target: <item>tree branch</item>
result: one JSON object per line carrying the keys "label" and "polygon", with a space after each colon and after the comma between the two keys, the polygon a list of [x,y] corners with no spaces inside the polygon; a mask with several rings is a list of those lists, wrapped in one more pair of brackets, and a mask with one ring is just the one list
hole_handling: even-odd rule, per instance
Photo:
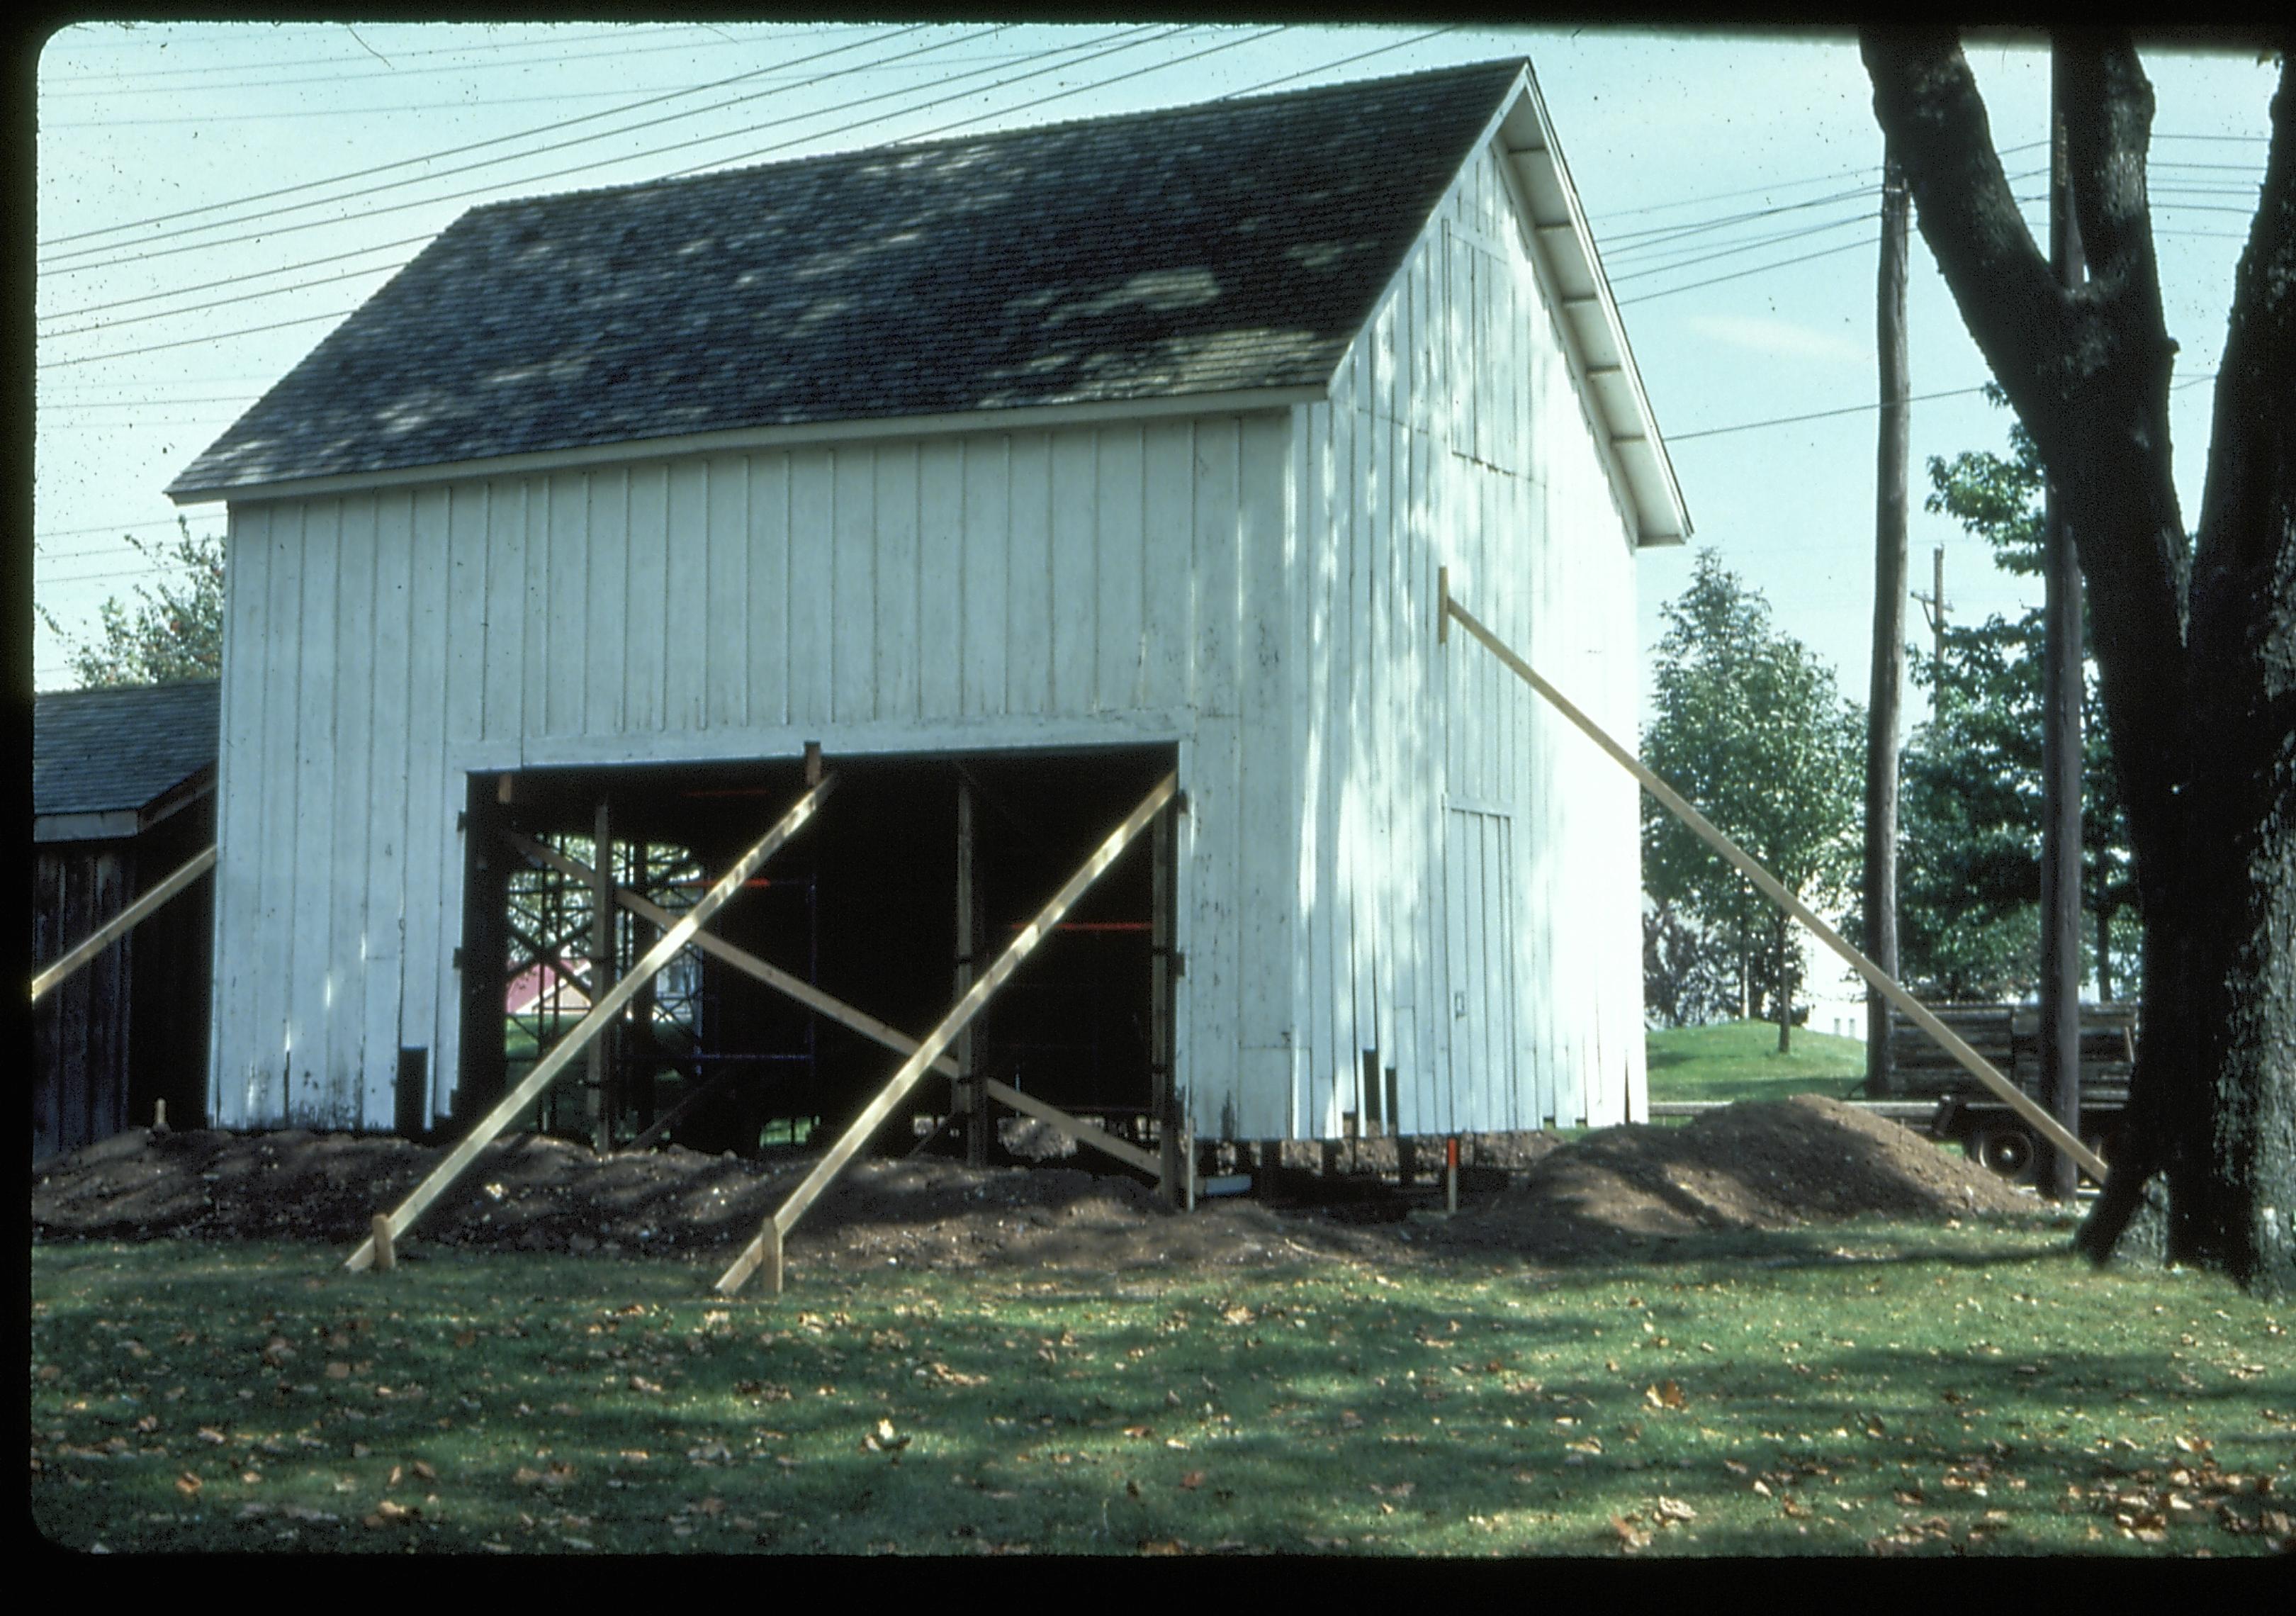
{"label": "tree branch", "polygon": [[2072,308],[2021,217],[1991,139],[1986,109],[1952,30],[1874,29],[1861,33],[1861,53],[1874,84],[1876,118],[1902,161],[1914,194],[1921,233],[1940,266],[1973,335],[2019,413],[2049,456],[2037,422],[2062,413],[2060,358]]}

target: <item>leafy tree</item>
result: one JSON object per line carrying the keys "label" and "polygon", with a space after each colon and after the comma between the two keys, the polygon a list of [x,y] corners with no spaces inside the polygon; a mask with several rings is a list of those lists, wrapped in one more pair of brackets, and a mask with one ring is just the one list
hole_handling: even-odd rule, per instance
{"label": "leafy tree", "polygon": [[[1656,718],[1644,738],[1643,759],[1806,904],[1817,907],[1841,897],[1856,867],[1864,740],[1862,716],[1841,697],[1832,675],[1800,642],[1772,629],[1767,603],[1723,568],[1710,549],[1698,556],[1695,576],[1682,597],[1663,610],[1669,626],[1658,651]],[[1741,1009],[1751,1013],[1761,988],[1764,1017],[1778,1023],[1780,1051],[1787,1051],[1804,962],[1799,928],[1679,821],[1647,797],[1644,805],[1644,881],[1657,903],[1687,910],[1699,924],[1724,939],[1736,962]]]}
{"label": "leafy tree", "polygon": [[2076,289],[2062,285],[2019,212],[1968,63],[1950,28],[1868,29],[1860,41],[1886,143],[1905,162],[1921,228],[1971,332],[2031,438],[2076,542],[2088,592],[2092,636],[2143,911],[2143,1027],[2129,1100],[2106,1185],[2078,1240],[2097,1261],[2111,1258],[2159,1179],[2167,1185],[2165,1251],[2169,1260],[2217,1268],[2264,1293],[2296,1286],[2296,60],[2281,51],[2265,175],[2234,283],[2197,532],[2186,529],[2174,479],[2168,398],[2177,348],[2166,329],[2146,188],[2154,95],[2125,30],[2068,30],[2054,40],[2066,163],[2089,278]]}
{"label": "leafy tree", "polygon": [[135,587],[140,603],[131,612],[114,596],[100,608],[101,639],[95,644],[71,640],[45,607],[39,610],[44,621],[70,645],[70,663],[82,688],[151,685],[221,676],[225,593],[225,565],[223,539],[211,535],[193,536],[184,518],[178,516],[178,538],[170,546],[153,545],[131,535],[126,540],[152,564],[180,567],[183,578]]}
{"label": "leafy tree", "polygon": [[1643,915],[1644,1000],[1646,1013],[1665,1027],[1704,1025],[1725,1018],[1740,1004],[1740,956],[1728,939],[1714,931],[1677,904],[1660,903],[1645,898]]}
{"label": "leafy tree", "polygon": [[[2030,995],[2038,983],[2043,614],[2038,606],[2010,620],[1995,614],[1976,627],[1947,627],[1941,663],[1916,658],[1914,677],[1933,692],[1934,717],[1913,738],[1904,762],[1900,910],[1906,972],[1923,992],[1953,999]],[[1956,516],[1968,530],[1988,540],[2004,570],[2032,577],[2041,570],[2043,470],[2029,433],[2013,422],[2009,457],[1977,451],[1931,461],[1929,510]],[[2130,852],[2102,701],[2093,668],[2084,676],[2083,894],[2100,997],[2132,975],[2132,961],[2115,958],[2114,917],[2136,901]]]}

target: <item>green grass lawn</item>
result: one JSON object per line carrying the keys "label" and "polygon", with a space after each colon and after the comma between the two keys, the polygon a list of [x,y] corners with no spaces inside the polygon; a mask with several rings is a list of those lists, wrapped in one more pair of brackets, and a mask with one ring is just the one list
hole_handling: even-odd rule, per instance
{"label": "green grass lawn", "polygon": [[1341,1261],[1233,1276],[796,1271],[782,1300],[711,1298],[718,1262],[425,1252],[390,1275],[342,1273],[339,1251],[279,1244],[45,1244],[32,1251],[31,1513],[52,1541],[124,1551],[1364,1553],[1400,1554],[2255,1554],[2288,1537],[2296,1476],[2296,1370],[2277,1311],[2195,1273],[2096,1273],[2066,1255],[2066,1224],[1979,1226],[1874,1224],[1676,1242],[1662,1257],[1542,1274],[1483,1259],[1383,1273]]}
{"label": "green grass lawn", "polygon": [[1665,1102],[1770,1100],[1811,1092],[1847,1099],[1864,1080],[1867,1051],[1862,1041],[1797,1029],[1792,1035],[1789,1054],[1778,1054],[1775,1023],[1753,1021],[1652,1031],[1646,1035],[1646,1056],[1651,1100]]}

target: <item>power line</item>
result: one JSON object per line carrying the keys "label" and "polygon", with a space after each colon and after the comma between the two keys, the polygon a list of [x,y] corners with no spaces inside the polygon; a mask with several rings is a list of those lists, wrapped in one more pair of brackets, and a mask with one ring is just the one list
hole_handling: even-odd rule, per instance
{"label": "power line", "polygon": [[1855,241],[1790,258],[1737,271],[1731,274],[1641,294],[1633,298],[1618,299],[1618,306],[1621,308],[1770,271],[1792,267],[1869,245],[1865,241]]}
{"label": "power line", "polygon": [[[51,246],[196,216],[310,190],[339,185],[404,168],[428,163],[490,147],[522,140],[636,111],[750,79],[768,72],[775,72],[848,52],[867,45],[919,31],[927,25],[918,24],[874,39],[859,40],[791,62],[733,76],[696,87],[673,91],[630,103],[614,109],[553,122],[542,126],[316,180],[309,181],[173,212],[53,238],[47,244]],[[651,120],[626,128],[606,131],[504,158],[492,159],[489,162],[509,160],[596,139],[630,133],[681,117],[697,116],[750,100],[755,96],[741,96],[709,108],[698,108],[664,119]],[[429,179],[445,177],[445,174],[425,174],[382,186],[376,186],[297,205],[316,206],[329,201],[338,201]],[[999,29],[990,29],[925,48],[929,51],[982,37]],[[816,77],[816,83],[859,70],[849,68]],[[448,174],[465,172],[488,164],[482,163],[445,172]],[[294,209],[272,209],[251,217],[269,217],[275,212]],[[218,221],[218,225],[244,222],[244,220]]]}
{"label": "power line", "polygon": [[1676,239],[1787,213],[1864,198],[1877,193],[1879,187],[1869,185],[1838,192],[1798,202],[1728,215],[1694,224],[1651,227],[1644,230],[1616,233],[1596,238],[1606,257],[1661,246]]}
{"label": "power line", "polygon": [[170,341],[139,348],[39,363],[34,368],[43,370],[70,366],[155,352],[209,341],[217,341],[238,336],[262,332],[348,316],[356,308],[344,308],[332,312]]}
{"label": "power line", "polygon": [[1868,222],[1879,217],[1877,209],[1846,217],[1777,234],[1668,263],[1630,269],[1623,274],[1607,276],[1614,285],[1649,276],[1672,273],[1743,253]]}
{"label": "power line", "polygon": [[[392,204],[385,207],[365,209],[359,215],[329,219],[309,220],[205,242],[128,253],[121,257],[94,265],[83,265],[69,269],[41,271],[43,275],[55,273],[81,273],[92,268],[110,267],[116,264],[139,262],[193,250],[204,251],[241,242],[259,239],[274,234],[283,234],[309,229],[364,221],[383,214],[403,211],[414,208],[434,206],[479,196],[499,195],[504,186],[497,185],[471,188],[441,196]],[[904,87],[846,103],[839,107],[816,109],[795,113],[748,128],[700,136],[642,152],[591,163],[578,164],[505,183],[530,186],[546,181],[663,156],[669,152],[697,145],[739,138],[760,127],[769,127],[852,109],[913,92],[909,87]],[[858,127],[875,120],[865,119],[833,130],[794,138],[782,145],[797,144]],[[1119,33],[1117,37],[1152,33],[1161,27],[1166,36],[1181,31],[1179,25],[1143,25]],[[973,70],[941,82],[951,83],[995,70],[984,68]],[[1055,54],[1070,53],[1083,46],[1061,46]],[[678,175],[652,176],[649,180],[630,183],[637,184],[654,183],[664,177],[678,177]],[[1043,69],[1038,71],[1057,70],[1058,66],[1077,64],[1066,63]],[[738,162],[745,160],[737,158],[718,160]],[[937,101],[924,103],[928,106],[941,104]],[[906,110],[911,112],[924,109],[916,107]],[[1128,45],[1113,48],[1131,48]],[[1003,86],[987,86],[992,90]],[[951,95],[943,99],[957,99]],[[1095,59],[1088,55],[1084,60]]]}
{"label": "power line", "polygon": [[432,239],[426,234],[268,269],[259,270],[152,293],[60,310],[39,317],[45,319],[62,319],[236,283],[407,246]]}
{"label": "power line", "polygon": [[[951,101],[965,99],[975,94],[988,94],[1018,83],[1076,66],[1146,44],[1161,42],[1185,31],[1180,25],[1152,25],[1131,31],[1134,35],[1154,32],[1158,26],[1165,30],[1153,40],[1116,36],[1120,43],[1110,44],[1075,62],[1062,63],[1052,63],[976,89],[948,94],[906,110],[903,115],[909,115],[926,111]],[[761,148],[673,171],[660,179],[673,180],[732,165],[743,163],[811,140],[824,139],[865,127],[878,120],[872,119],[864,119],[824,131],[820,131],[809,135],[794,137]],[[1063,95],[1086,93],[1132,76],[1127,73],[1115,79],[1082,86],[1046,100],[1059,99]],[[1005,117],[1043,103],[1039,102],[1025,103],[1021,106],[983,114],[981,118]],[[935,130],[924,135],[900,135],[886,143],[892,145],[924,138],[944,131]],[[1264,37],[1269,33],[1282,31],[1277,29],[1271,29],[1254,37]],[[1214,48],[1232,48],[1226,45]],[[687,144],[704,144],[700,142],[692,142]],[[961,125],[952,125],[946,127],[955,127]],[[1164,63],[1159,67],[1175,64]],[[966,121],[980,121],[977,119]]]}
{"label": "power line", "polygon": [[[1883,406],[1879,400],[1784,417],[1772,418],[1687,432],[1661,434],[1664,443],[1669,446],[1705,438],[1874,411]],[[1915,395],[1903,401],[1909,404],[1985,392],[1996,383],[1991,382]],[[2181,390],[2215,379],[2217,373],[2210,372],[2173,383],[2169,390]]]}
{"label": "power line", "polygon": [[[627,38],[636,33],[702,32],[699,25],[683,24],[666,28],[636,25],[594,34],[564,38],[495,41],[394,51],[395,61],[444,55],[474,55],[481,53],[537,48],[559,49],[565,45],[606,38]],[[273,61],[242,66],[214,63],[193,67],[114,71],[89,68],[83,76],[123,80],[145,80],[201,74],[316,65],[333,65],[352,60],[344,56]],[[229,36],[216,36],[201,43],[211,44],[229,41]],[[428,71],[435,70],[398,70],[403,71]],[[505,65],[532,65],[522,62]],[[330,30],[340,25],[325,24]]]}
{"label": "power line", "polygon": [[1456,31],[1461,25],[1454,24],[1442,26],[1405,40],[1395,42],[1359,53],[1318,67],[1283,76],[1213,98],[1216,103],[1232,100],[1241,96],[1260,93],[1299,79],[1330,71],[1414,45],[1447,33]]}
{"label": "power line", "polygon": [[[310,84],[340,85],[347,81],[431,77],[447,74],[465,74],[552,65],[557,62],[594,59],[595,52],[529,58],[513,62],[480,62],[457,67],[436,67],[379,71],[340,71],[329,74],[285,78],[260,78],[228,82],[170,86],[161,93],[176,95],[291,87]],[[104,90],[52,90],[44,99],[75,100],[155,93],[151,91]],[[698,42],[640,46],[616,52],[617,55],[644,55],[671,50],[691,51],[700,47]],[[556,49],[570,41],[540,42]],[[201,70],[233,71],[241,70],[219,68]]]}
{"label": "power line", "polygon": [[394,275],[405,266],[399,263],[371,267],[257,292],[245,293],[132,316],[95,322],[90,324],[43,333],[43,340],[59,340],[153,320],[172,318],[191,313],[298,292],[307,289],[367,276]]}

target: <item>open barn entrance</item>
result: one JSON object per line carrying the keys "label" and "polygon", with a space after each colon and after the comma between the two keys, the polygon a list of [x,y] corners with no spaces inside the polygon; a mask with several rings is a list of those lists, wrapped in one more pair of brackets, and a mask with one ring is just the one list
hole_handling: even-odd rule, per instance
{"label": "open barn entrance", "polygon": [[[1174,747],[835,759],[836,796],[705,928],[719,939],[914,1038],[923,1034],[1144,792],[1174,767]],[[475,1118],[521,1079],[661,935],[660,917],[681,915],[805,787],[806,764],[788,759],[700,765],[545,768],[472,776],[468,813],[463,1058],[456,1119]],[[899,1057],[698,945],[677,955],[539,1103],[531,1127],[607,1150],[662,1142],[750,1155],[835,1136],[883,1082]],[[1147,1144],[1160,1108],[1152,837],[1127,851],[996,996],[955,1052],[964,1070]],[[1004,1160],[1013,1129],[931,1079],[885,1126],[878,1148],[961,1150],[978,1161]]]}

